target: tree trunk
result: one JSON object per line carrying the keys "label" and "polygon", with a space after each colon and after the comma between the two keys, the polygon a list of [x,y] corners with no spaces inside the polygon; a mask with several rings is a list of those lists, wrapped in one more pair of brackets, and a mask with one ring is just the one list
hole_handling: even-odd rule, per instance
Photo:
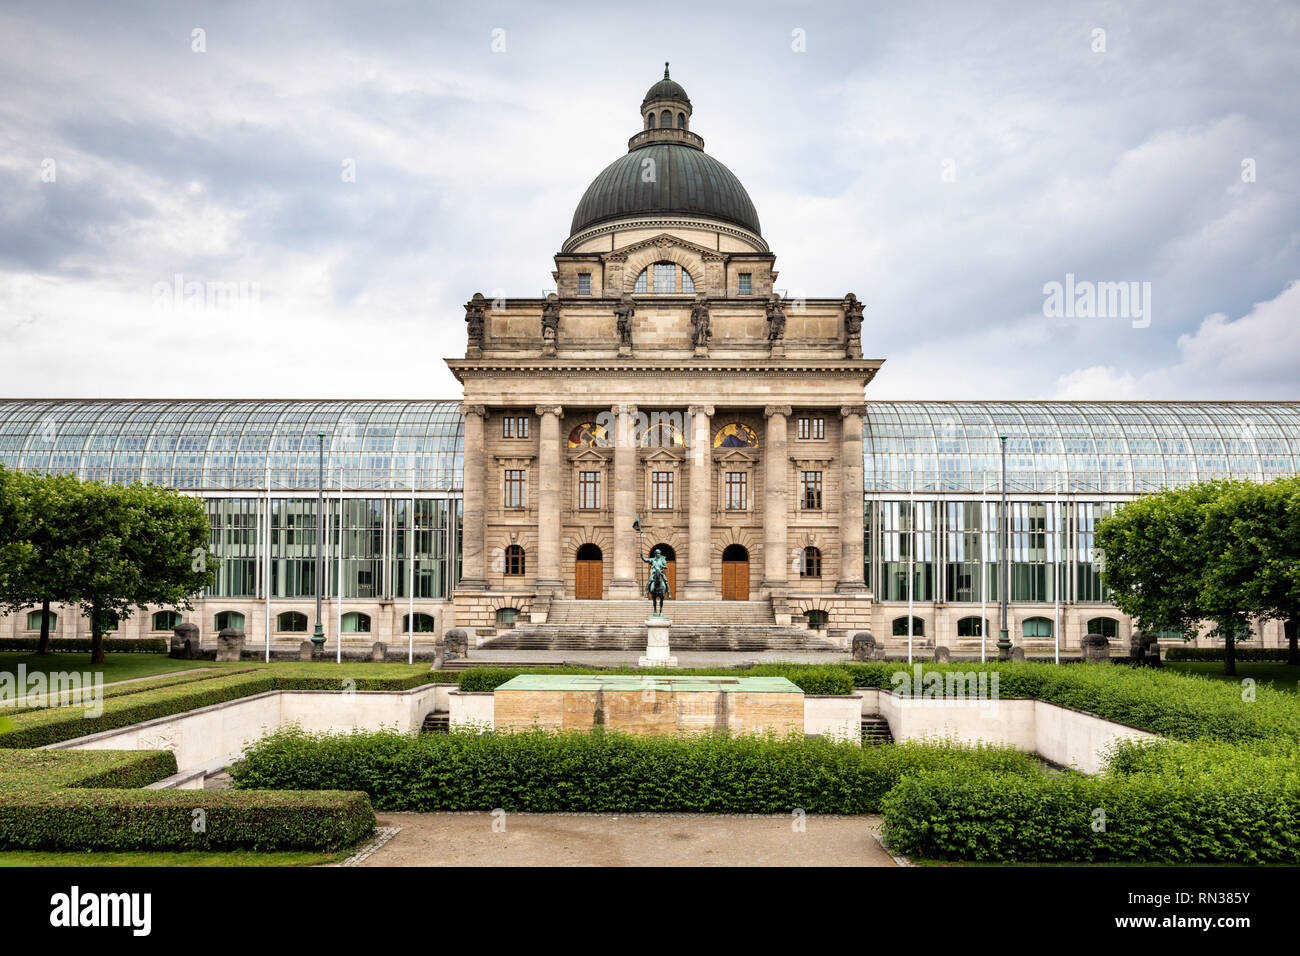
{"label": "tree trunk", "polygon": [[1235,637],[1230,634],[1225,636],[1225,675],[1230,676],[1236,676],[1235,645]]}
{"label": "tree trunk", "polygon": [[1288,644],[1288,665],[1300,665],[1300,647],[1298,647],[1298,637],[1300,637],[1300,617],[1291,616],[1284,623],[1284,631]]}
{"label": "tree trunk", "polygon": [[49,649],[50,635],[49,630],[50,600],[46,597],[42,602],[42,619],[37,651],[37,655],[45,655],[49,653]]}
{"label": "tree trunk", "polygon": [[91,664],[103,664],[105,660],[101,612],[97,605],[92,605],[91,619],[92,635],[92,647]]}

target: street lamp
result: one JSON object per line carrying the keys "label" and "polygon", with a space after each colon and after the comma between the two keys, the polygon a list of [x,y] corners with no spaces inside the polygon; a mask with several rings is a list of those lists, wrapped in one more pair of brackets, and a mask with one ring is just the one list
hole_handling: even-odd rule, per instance
{"label": "street lamp", "polygon": [[311,640],[318,647],[323,646],[326,640],[321,620],[323,579],[324,573],[323,467],[323,444],[325,432],[318,432],[318,498],[316,514],[316,569],[315,578],[316,604],[315,627]]}
{"label": "street lamp", "polygon": [[1008,608],[1009,568],[1007,558],[1008,536],[1006,472],[1006,450],[1007,434],[999,435],[1001,454],[1001,501],[999,523],[999,533],[1001,541],[1000,554],[1000,632],[997,644],[1000,660],[1009,660],[1012,648],[1008,628]]}

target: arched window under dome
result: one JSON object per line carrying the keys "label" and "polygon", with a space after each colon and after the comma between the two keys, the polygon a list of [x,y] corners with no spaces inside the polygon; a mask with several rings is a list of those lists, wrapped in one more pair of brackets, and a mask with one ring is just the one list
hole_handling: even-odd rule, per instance
{"label": "arched window under dome", "polygon": [[638,275],[633,291],[637,293],[676,294],[692,294],[696,291],[693,278],[689,272],[675,263],[667,261],[660,261],[645,269]]}

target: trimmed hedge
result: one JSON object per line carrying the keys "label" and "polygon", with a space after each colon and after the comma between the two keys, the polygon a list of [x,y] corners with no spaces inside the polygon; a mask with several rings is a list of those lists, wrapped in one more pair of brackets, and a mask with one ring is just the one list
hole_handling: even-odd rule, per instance
{"label": "trimmed hedge", "polygon": [[947,771],[904,779],[883,798],[885,836],[893,851],[940,859],[1037,862],[1290,863],[1300,862],[1300,782],[1293,777],[1274,777],[1243,773],[1185,778],[1158,773],[1088,777],[1070,775],[1036,777]]}
{"label": "trimmed hedge", "polygon": [[[1187,661],[1212,662],[1223,662],[1225,658],[1224,649],[1218,648],[1171,647],[1165,653],[1165,660],[1170,662]],[[1289,651],[1285,648],[1244,648],[1238,645],[1234,648],[1234,656],[1237,662],[1287,662]]]}
{"label": "trimmed hedge", "polygon": [[524,674],[584,674],[656,676],[718,675],[720,671],[726,671],[729,676],[779,676],[787,678],[806,694],[817,695],[850,695],[855,687],[852,672],[839,665],[815,665],[775,664],[754,666],[743,670],[729,671],[725,669],[656,669],[652,672],[632,667],[601,668],[579,667],[496,668],[490,667],[474,668],[459,672],[458,690],[469,692],[490,692],[515,677]]}
{"label": "trimmed hedge", "polygon": [[426,671],[412,672],[408,665],[401,665],[405,675],[367,677],[363,671],[342,669],[330,676],[305,668],[296,673],[291,669],[220,671],[212,677],[175,686],[153,687],[119,697],[106,697],[103,702],[103,714],[89,718],[80,706],[39,708],[14,715],[10,727],[0,731],[0,748],[20,748],[37,747],[275,690],[342,690],[344,681],[351,681],[351,689],[359,691],[384,690],[408,690],[430,682]]}
{"label": "trimmed hedge", "polygon": [[[231,791],[139,789],[177,772],[174,754],[164,751],[0,751],[0,849],[89,850],[309,849],[330,850],[357,842],[374,828],[373,809],[364,793],[236,793]],[[202,810],[203,826],[195,833],[196,810]]]}
{"label": "trimmed hedge", "polygon": [[[0,791],[0,849],[87,850],[284,850],[297,849],[332,850],[357,842],[373,830],[375,816],[365,793],[246,792],[199,790],[68,789]],[[203,812],[203,826],[195,833],[196,809]]]}
{"label": "trimmed hedge", "polygon": [[[105,653],[134,653],[167,654],[170,648],[168,640],[155,638],[106,638],[102,641]],[[71,639],[50,637],[49,650],[55,653],[90,653],[93,649],[93,641],[88,638]],[[0,652],[12,651],[19,652],[34,652],[38,650],[39,638],[25,638],[3,637],[0,640]]]}
{"label": "trimmed hedge", "polygon": [[642,737],[607,731],[590,733],[532,731],[508,734],[456,732],[415,737],[385,732],[315,735],[289,728],[252,744],[229,772],[235,787],[244,792],[260,789],[362,790],[383,810],[444,811],[504,809],[519,812],[616,812],[787,813],[798,807],[809,813],[858,814],[879,812],[883,795],[906,777],[957,766],[1010,776],[1040,776],[1041,767],[1032,755],[1004,748],[967,748],[910,744],[868,748],[823,740],[721,735]]}

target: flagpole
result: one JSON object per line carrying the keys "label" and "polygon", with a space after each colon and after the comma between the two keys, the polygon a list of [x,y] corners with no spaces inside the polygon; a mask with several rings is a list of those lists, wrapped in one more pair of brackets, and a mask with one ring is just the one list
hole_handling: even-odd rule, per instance
{"label": "flagpole", "polygon": [[271,471],[269,459],[269,444],[265,471],[267,492],[266,499],[266,506],[264,550],[263,561],[264,566],[265,610],[265,662],[269,664],[271,652],[271,549],[272,527]]}
{"label": "flagpole", "polygon": [[988,489],[987,474],[986,472],[982,488],[981,501],[979,546],[980,575],[981,579],[980,656],[981,663],[986,662],[987,635],[987,562],[985,553],[987,541],[987,524],[988,510],[987,495]]}
{"label": "flagpole", "polygon": [[1054,517],[1055,527],[1054,531],[1055,551],[1054,612],[1054,635],[1055,639],[1054,652],[1054,663],[1060,665],[1060,630],[1061,626],[1060,601],[1061,575],[1061,524],[1060,491],[1061,476],[1058,471],[1056,479],[1055,499],[1054,503],[1055,513]]}
{"label": "flagpole", "polygon": [[908,607],[908,622],[907,626],[908,646],[908,665],[913,662],[914,599],[915,555],[916,539],[916,512],[914,492],[915,474],[914,469],[910,475],[909,490],[909,519],[911,540],[909,548]]}
{"label": "flagpole", "polygon": [[336,663],[341,664],[343,602],[343,567],[342,560],[344,524],[343,516],[344,512],[343,494],[344,478],[343,457],[340,453],[339,470],[338,522],[337,526],[338,540],[338,547],[336,563],[336,632],[337,636]]}
{"label": "flagpole", "polygon": [[408,546],[408,664],[413,664],[414,590],[414,572],[415,552],[414,548],[415,526],[415,467],[412,459],[411,474],[411,486]]}

